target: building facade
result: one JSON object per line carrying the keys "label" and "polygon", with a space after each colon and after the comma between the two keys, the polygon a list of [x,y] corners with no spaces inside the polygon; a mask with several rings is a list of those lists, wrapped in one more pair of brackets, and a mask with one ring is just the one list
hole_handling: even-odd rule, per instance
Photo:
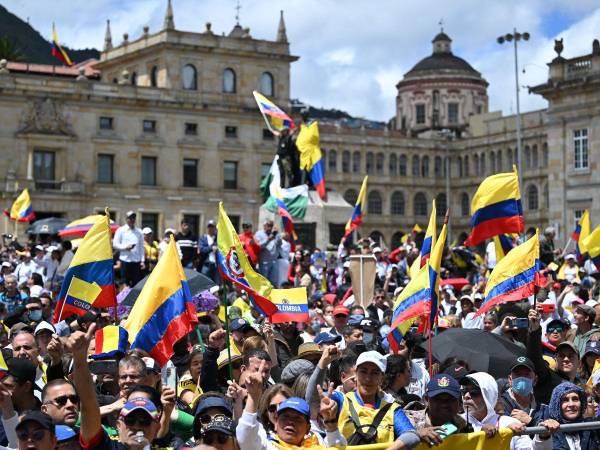
{"label": "building facade", "polygon": [[[58,216],[75,219],[110,206],[116,221],[123,222],[125,210],[136,210],[141,223],[161,233],[167,227],[176,227],[184,217],[200,232],[208,220],[216,217],[218,201],[223,201],[235,225],[245,221],[257,222],[261,200],[258,188],[272,161],[277,146],[257,110],[251,92],[257,89],[280,105],[289,105],[291,63],[298,59],[290,53],[282,14],[274,41],[254,39],[248,30],[237,24],[227,36],[213,33],[210,23],[202,33],[177,31],[169,4],[162,29],[153,34],[146,27],[140,37],[130,40],[128,34],[115,46],[108,23],[101,60],[82,63],[79,68],[57,71],[4,62],[0,64],[0,167],[0,179],[4,180],[3,201],[7,207],[21,188],[29,187],[37,217]],[[370,175],[365,221],[360,231],[391,248],[416,222],[425,227],[435,198],[440,219],[450,206],[452,227],[450,241],[462,239],[469,226],[471,198],[484,176],[511,169],[517,160],[515,117],[488,112],[487,81],[464,60],[452,54],[451,40],[443,31],[434,38],[432,55],[421,60],[398,84],[396,116],[385,129],[349,128],[334,124],[321,124],[321,144],[326,160],[326,184],[353,205],[364,174]],[[549,109],[523,114],[523,201],[527,226],[557,225],[561,238],[570,233],[575,215],[589,206],[593,220],[600,220],[600,208],[591,195],[598,184],[596,148],[600,118],[595,92],[600,75],[600,56],[594,54],[573,60],[553,60],[548,83],[533,90],[549,100]],[[329,226],[329,241],[336,244],[345,223],[305,224],[314,227]]]}

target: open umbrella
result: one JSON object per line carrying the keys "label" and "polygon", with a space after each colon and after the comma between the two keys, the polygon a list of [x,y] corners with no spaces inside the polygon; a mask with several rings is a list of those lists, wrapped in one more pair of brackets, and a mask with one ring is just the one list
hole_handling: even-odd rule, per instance
{"label": "open umbrella", "polygon": [[32,235],[47,234],[52,235],[57,234],[60,230],[64,228],[68,221],[67,219],[55,217],[51,217],[49,218],[41,219],[34,222],[27,228],[26,233]]}
{"label": "open umbrella", "polygon": [[[208,290],[217,285],[208,277],[192,269],[184,269],[185,274],[191,294],[193,296],[203,291]],[[138,282],[129,292],[121,304],[127,306],[133,306],[149,277],[149,275]]]}
{"label": "open umbrella", "polygon": [[[441,363],[448,358],[453,357],[466,361],[471,370],[488,372],[496,378],[503,378],[507,376],[512,363],[516,357],[525,355],[525,349],[498,335],[478,329],[451,328],[433,337],[431,345],[433,358]],[[420,345],[423,349],[428,350],[429,345],[427,341]]]}
{"label": "open umbrella", "polygon": [[[105,220],[106,215],[100,214],[90,215],[84,218],[78,219],[67,224],[58,232],[59,236],[64,237],[84,237],[87,232],[92,226],[102,220]],[[118,227],[118,226],[111,221],[110,227],[113,234]]]}

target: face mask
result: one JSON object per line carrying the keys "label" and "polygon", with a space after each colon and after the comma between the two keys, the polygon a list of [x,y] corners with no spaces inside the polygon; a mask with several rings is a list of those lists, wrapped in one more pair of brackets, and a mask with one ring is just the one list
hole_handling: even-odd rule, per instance
{"label": "face mask", "polygon": [[530,395],[533,391],[533,381],[529,378],[521,377],[517,377],[512,380],[512,390],[518,395],[522,396],[526,396]]}
{"label": "face mask", "polygon": [[29,316],[30,320],[36,322],[36,321],[40,321],[42,317],[42,311],[40,310],[33,310],[29,312]]}

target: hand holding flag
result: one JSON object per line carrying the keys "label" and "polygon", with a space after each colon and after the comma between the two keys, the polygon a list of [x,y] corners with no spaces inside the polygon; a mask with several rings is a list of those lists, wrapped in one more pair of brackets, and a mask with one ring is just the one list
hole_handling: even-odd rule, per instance
{"label": "hand holding flag", "polygon": [[21,222],[27,222],[31,221],[35,219],[35,215],[32,208],[31,201],[28,191],[28,189],[24,189],[21,193],[16,199],[11,207],[10,211],[4,209],[4,214],[14,221]]}
{"label": "hand holding flag", "polygon": [[365,206],[366,193],[368,180],[368,176],[365,176],[363,180],[359,194],[357,198],[355,206],[351,217],[347,223],[345,227],[345,232],[343,237],[346,238],[362,223]]}

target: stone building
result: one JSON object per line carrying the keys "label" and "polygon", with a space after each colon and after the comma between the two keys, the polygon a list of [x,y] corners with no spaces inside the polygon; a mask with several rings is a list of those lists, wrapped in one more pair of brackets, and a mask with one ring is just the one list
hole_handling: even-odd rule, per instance
{"label": "stone building", "polygon": [[[161,29],[153,33],[146,27],[138,38],[125,35],[120,43],[114,44],[108,22],[100,61],[87,61],[72,69],[12,63],[0,63],[0,152],[0,179],[4,180],[3,201],[7,207],[20,189],[29,187],[37,217],[58,216],[74,219],[110,206],[116,221],[122,222],[126,210],[137,209],[140,223],[161,232],[167,227],[176,227],[184,216],[199,231],[216,215],[218,201],[224,202],[235,226],[245,220],[257,223],[261,200],[258,187],[275,154],[275,142],[257,110],[251,92],[257,89],[285,108],[290,102],[290,66],[298,57],[291,55],[282,13],[274,40],[253,39],[249,29],[236,24],[228,35],[215,33],[208,22],[203,32],[177,31],[170,2]],[[485,79],[465,61],[452,53],[450,37],[441,31],[433,40],[433,53],[415,65],[397,85],[396,116],[385,129],[350,128],[335,124],[321,124],[321,144],[325,155],[327,188],[337,192],[337,209],[342,207],[341,196],[352,206],[364,175],[370,174],[366,217],[359,233],[374,237],[390,248],[416,223],[425,227],[434,197],[441,217],[448,205],[451,211],[450,243],[468,230],[470,200],[482,178],[495,172],[510,170],[516,159],[515,117],[489,111]],[[571,232],[574,215],[591,206],[593,224],[600,220],[599,206],[592,203],[592,192],[598,182],[593,170],[599,162],[591,151],[598,136],[597,84],[600,77],[600,57],[595,49],[593,54],[569,61],[559,57],[550,64],[549,82],[533,90],[549,100],[550,109],[523,114],[523,201],[527,226],[557,225],[562,238]],[[328,224],[299,223],[309,238],[321,246],[339,241],[346,217],[339,214]],[[327,233],[317,232],[316,227],[328,227]]]}

